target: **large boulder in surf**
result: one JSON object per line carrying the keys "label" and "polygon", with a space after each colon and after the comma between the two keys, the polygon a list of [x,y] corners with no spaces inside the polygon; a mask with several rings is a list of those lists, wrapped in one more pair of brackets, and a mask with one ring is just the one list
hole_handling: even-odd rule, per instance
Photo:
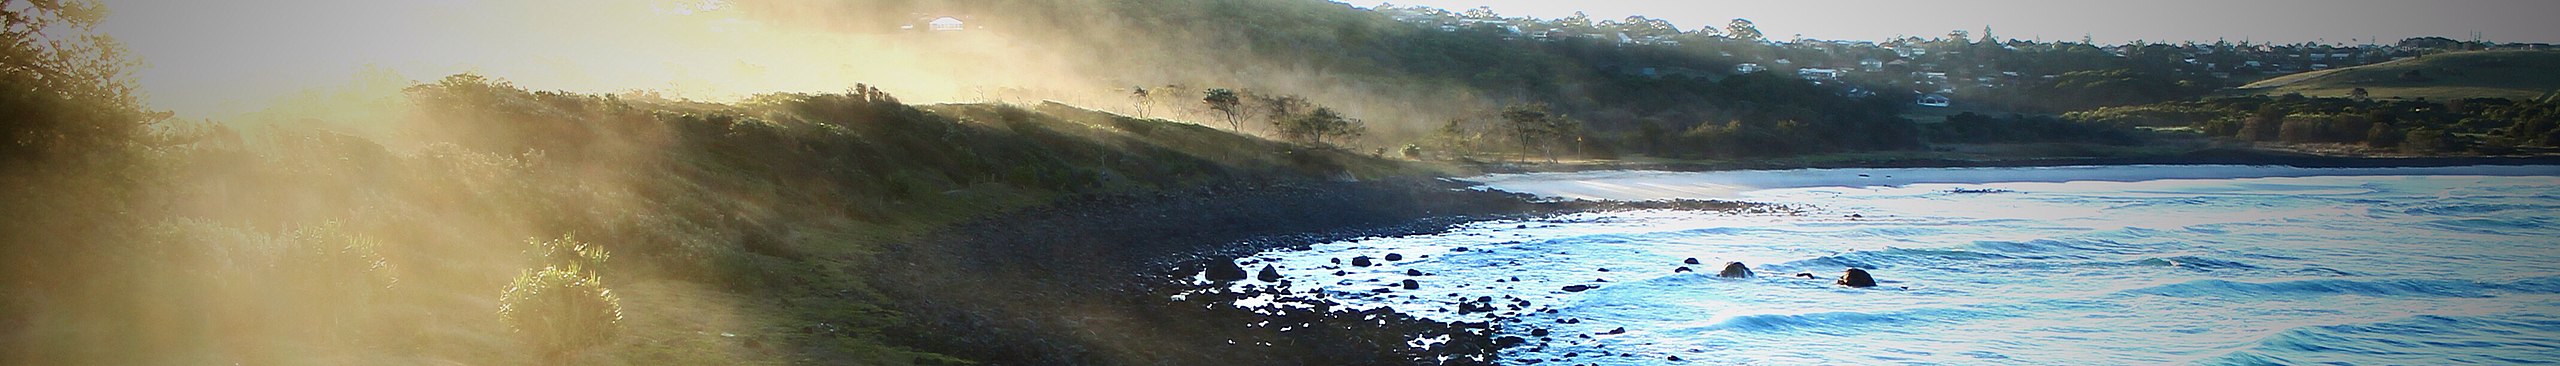
{"label": "large boulder in surf", "polygon": [[1374,264],[1369,256],[1357,256],[1352,259],[1351,264],[1356,267],[1368,267]]}
{"label": "large boulder in surf", "polygon": [[1724,278],[1747,278],[1754,277],[1754,274],[1747,266],[1740,262],[1728,262],[1717,276]]}
{"label": "large boulder in surf", "polygon": [[1247,278],[1247,272],[1230,257],[1214,257],[1209,259],[1204,276],[1208,280],[1220,282],[1238,281]]}
{"label": "large boulder in surf", "polygon": [[1876,286],[1876,282],[1869,273],[1861,269],[1853,268],[1849,268],[1844,273],[1835,283],[1844,286],[1860,288]]}
{"label": "large boulder in surf", "polygon": [[1284,277],[1277,271],[1275,266],[1266,264],[1266,266],[1259,271],[1256,278],[1263,282],[1278,282]]}

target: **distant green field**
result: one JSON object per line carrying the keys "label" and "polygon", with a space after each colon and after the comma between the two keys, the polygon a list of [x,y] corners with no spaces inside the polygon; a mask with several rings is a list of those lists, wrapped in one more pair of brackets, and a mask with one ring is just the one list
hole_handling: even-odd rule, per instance
{"label": "distant green field", "polygon": [[2308,72],[2275,77],[2243,86],[2236,92],[2247,95],[2278,95],[2294,93],[2317,97],[2345,97],[2355,88],[2365,88],[2374,99],[2414,99],[2443,100],[2479,97],[2534,99],[2560,89],[2560,51],[2488,51],[2439,54],[2362,66]]}

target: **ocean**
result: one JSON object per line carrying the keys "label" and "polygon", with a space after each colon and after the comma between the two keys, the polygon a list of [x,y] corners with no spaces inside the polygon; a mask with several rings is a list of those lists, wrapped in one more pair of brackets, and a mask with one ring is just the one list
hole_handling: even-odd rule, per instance
{"label": "ocean", "polygon": [[[1624,200],[1719,199],[1767,203],[1786,209],[1767,212],[1626,211],[1472,223],[1441,234],[1353,240],[1268,252],[1244,260],[1250,269],[1273,266],[1301,291],[1318,291],[1350,307],[1382,307],[1449,322],[1507,319],[1502,332],[1526,341],[1502,354],[1507,364],[1962,364],[2499,364],[2560,362],[2560,185],[2560,166],[2340,169],[2239,166],[2096,166],[2025,168],[1820,169],[1724,172],[1619,171],[1493,175],[1468,179],[1482,187],[1562,199]],[[1872,272],[1880,286],[1854,289],[1831,283],[1849,267]],[[1744,262],[1757,276],[1737,279],[1714,276],[1725,262]],[[1365,255],[1372,266],[1349,265]]]}

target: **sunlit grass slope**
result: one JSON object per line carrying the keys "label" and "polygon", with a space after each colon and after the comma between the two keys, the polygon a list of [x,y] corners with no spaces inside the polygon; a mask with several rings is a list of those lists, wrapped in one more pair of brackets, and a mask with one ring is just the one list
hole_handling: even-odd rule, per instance
{"label": "sunlit grass slope", "polygon": [[[926,364],[966,361],[969,355],[924,354],[896,344],[908,321],[868,284],[878,269],[867,267],[884,242],[906,240],[941,225],[1081,194],[1122,194],[1223,184],[1371,178],[1424,173],[1421,170],[1363,154],[1275,142],[1172,121],[1134,119],[1055,104],[910,106],[868,86],[840,94],[774,94],[730,104],[534,91],[493,79],[461,75],[407,89],[416,116],[384,121],[400,133],[383,141],[297,127],[242,128],[180,125],[115,143],[139,156],[128,163],[63,162],[13,155],[70,178],[27,178],[6,196],[13,204],[0,208],[13,218],[48,217],[52,220],[9,226],[9,277],[0,283],[0,364],[771,364],[772,363]],[[619,306],[616,324],[545,325],[588,339],[531,340],[526,323],[500,319],[501,291],[520,286],[538,267],[592,275]],[[565,268],[532,244],[566,236],[611,254]],[[29,118],[67,118],[62,111],[17,109]]]}
{"label": "sunlit grass slope", "polygon": [[2375,99],[2424,99],[2438,101],[2478,97],[2530,100],[2560,90],[2560,62],[2560,51],[2537,51],[2496,51],[2447,53],[2361,66],[2307,72],[2262,80],[2239,88],[2243,92],[2269,96],[2296,93],[2316,97],[2347,97],[2355,88],[2363,88]]}

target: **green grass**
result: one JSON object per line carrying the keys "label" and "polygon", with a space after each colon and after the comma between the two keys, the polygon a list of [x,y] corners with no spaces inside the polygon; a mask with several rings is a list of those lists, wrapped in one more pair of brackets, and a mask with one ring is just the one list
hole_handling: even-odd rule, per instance
{"label": "green grass", "polygon": [[2424,99],[2436,101],[2478,97],[2520,99],[2536,99],[2560,89],[2560,51],[2486,51],[2438,54],[2361,66],[2307,72],[2275,77],[2246,85],[2233,92],[2248,95],[2280,95],[2294,93],[2315,97],[2347,97],[2354,88],[2364,88],[2373,99]]}

